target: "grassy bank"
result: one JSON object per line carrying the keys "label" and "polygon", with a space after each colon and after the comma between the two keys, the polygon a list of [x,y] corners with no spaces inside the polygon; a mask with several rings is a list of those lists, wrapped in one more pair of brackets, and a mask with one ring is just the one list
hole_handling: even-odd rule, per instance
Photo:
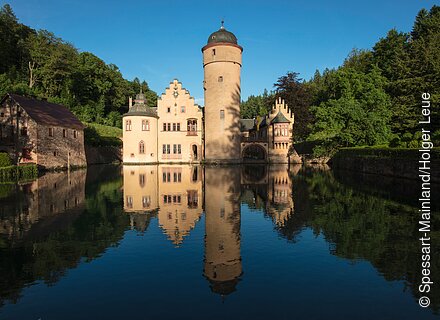
{"label": "grassy bank", "polygon": [[97,147],[110,146],[122,147],[122,129],[114,127],[108,126],[92,123],[85,123],[86,127],[84,131],[85,139],[85,144],[91,146]]}

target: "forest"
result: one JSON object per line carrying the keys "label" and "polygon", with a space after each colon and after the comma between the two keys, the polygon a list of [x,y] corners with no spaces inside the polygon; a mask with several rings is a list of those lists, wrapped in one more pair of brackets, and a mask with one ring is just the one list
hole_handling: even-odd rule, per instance
{"label": "forest", "polygon": [[128,97],[137,94],[142,86],[150,106],[156,106],[157,94],[149,88],[147,83],[136,78],[131,81],[124,79],[117,66],[113,64],[107,64],[97,56],[89,52],[81,52],[71,44],[57,37],[51,32],[44,30],[35,30],[19,22],[10,5],[6,4],[0,10],[0,73],[0,96],[2,97],[7,93],[14,93],[48,99],[48,101],[65,105],[84,122],[118,127],[122,126],[122,113],[126,112],[128,107]]}
{"label": "forest", "polygon": [[431,110],[431,138],[437,146],[440,142],[440,118],[439,113],[440,91],[440,6],[433,6],[430,10],[422,9],[417,14],[411,31],[405,32],[392,29],[370,49],[353,49],[339,68],[333,69],[326,69],[322,72],[316,71],[312,79],[303,81],[298,73],[291,71],[277,79],[273,91],[250,97],[241,104],[242,118],[259,118],[266,114],[273,103],[275,97],[282,97],[293,110],[295,117],[293,140],[295,144],[309,144],[314,146],[313,153],[318,156],[333,155],[340,147],[369,146],[415,148],[419,146],[421,134],[419,124],[421,117],[422,92],[430,92]]}

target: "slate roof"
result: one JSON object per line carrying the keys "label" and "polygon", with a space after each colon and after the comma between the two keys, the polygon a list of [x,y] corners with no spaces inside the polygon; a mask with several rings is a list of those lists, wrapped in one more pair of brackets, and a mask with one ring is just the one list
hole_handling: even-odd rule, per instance
{"label": "slate roof", "polygon": [[272,119],[271,123],[290,123],[291,121],[286,118],[283,113],[279,111],[277,115]]}
{"label": "slate roof", "polygon": [[210,35],[207,42],[208,44],[213,43],[228,43],[237,44],[237,39],[235,35],[231,32],[228,31],[222,26],[219,30],[215,32]]}
{"label": "slate roof", "polygon": [[69,109],[64,106],[46,101],[36,99],[22,96],[15,94],[8,94],[1,100],[1,104],[9,97],[23,109],[29,116],[32,119],[38,124],[49,126],[56,126],[81,130],[85,127]]}
{"label": "slate roof", "polygon": [[254,127],[255,123],[254,119],[241,119],[239,120],[240,124],[240,131],[242,132],[251,130]]}

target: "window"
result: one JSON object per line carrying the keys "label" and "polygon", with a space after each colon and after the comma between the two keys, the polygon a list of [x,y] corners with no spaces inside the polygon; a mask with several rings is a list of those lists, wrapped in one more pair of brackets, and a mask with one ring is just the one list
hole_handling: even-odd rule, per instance
{"label": "window", "polygon": [[181,113],[185,113],[185,106],[181,106]]}
{"label": "window", "polygon": [[149,196],[143,196],[142,199],[142,204],[143,208],[147,208],[150,207],[151,203],[151,197]]}
{"label": "window", "polygon": [[73,132],[73,137],[76,138],[77,138],[78,134],[77,136],[77,132],[75,129]]}
{"label": "window", "polygon": [[190,135],[196,135],[197,133],[197,120],[195,119],[191,119],[187,120],[187,134]]}
{"label": "window", "polygon": [[67,137],[67,133],[66,129],[63,129],[63,138],[66,138]]}
{"label": "window", "polygon": [[177,131],[180,131],[180,123],[177,123]]}
{"label": "window", "polygon": [[167,107],[167,113],[170,113],[171,112],[171,108],[169,107]]}
{"label": "window", "polygon": [[145,154],[145,145],[143,141],[140,141],[139,146],[139,154]]}
{"label": "window", "polygon": [[220,119],[224,119],[225,118],[225,114],[224,110],[220,110]]}
{"label": "window", "polygon": [[28,127],[22,127],[21,130],[21,136],[27,136],[28,135],[27,128]]}
{"label": "window", "polygon": [[163,131],[166,131],[167,127],[166,123],[163,123]]}
{"label": "window", "polygon": [[142,120],[142,131],[149,131],[150,129],[150,125],[148,120]]}
{"label": "window", "polygon": [[176,123],[173,123],[173,131],[176,131]]}
{"label": "window", "polygon": [[163,144],[163,154],[170,154],[170,144]]}
{"label": "window", "polygon": [[173,175],[173,182],[181,182],[181,172],[174,172]]}
{"label": "window", "polygon": [[127,131],[131,131],[132,129],[132,127],[131,120],[126,120],[125,125],[125,130]]}
{"label": "window", "polygon": [[181,144],[173,144],[173,153],[176,154],[181,154]]}
{"label": "window", "polygon": [[167,126],[167,131],[171,131],[171,123],[168,123]]}
{"label": "window", "polygon": [[145,185],[145,174],[140,174],[139,177],[139,183],[140,187],[144,187]]}
{"label": "window", "polygon": [[215,56],[216,54],[216,50],[214,49],[212,49],[212,55]]}
{"label": "window", "polygon": [[54,135],[54,129],[52,128],[48,128],[48,131],[49,137],[53,137]]}
{"label": "window", "polygon": [[127,208],[133,208],[133,200],[132,196],[127,196],[126,199]]}
{"label": "window", "polygon": [[223,82],[223,76],[219,76],[218,78],[218,82]]}
{"label": "window", "polygon": [[53,154],[55,157],[56,157],[58,153],[56,152],[58,151],[54,151]]}

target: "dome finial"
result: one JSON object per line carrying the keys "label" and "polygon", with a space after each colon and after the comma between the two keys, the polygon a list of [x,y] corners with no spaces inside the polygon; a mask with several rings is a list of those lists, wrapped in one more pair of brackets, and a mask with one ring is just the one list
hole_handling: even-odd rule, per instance
{"label": "dome finial", "polygon": [[224,26],[224,19],[222,19],[221,22],[221,28],[219,29],[225,29]]}

